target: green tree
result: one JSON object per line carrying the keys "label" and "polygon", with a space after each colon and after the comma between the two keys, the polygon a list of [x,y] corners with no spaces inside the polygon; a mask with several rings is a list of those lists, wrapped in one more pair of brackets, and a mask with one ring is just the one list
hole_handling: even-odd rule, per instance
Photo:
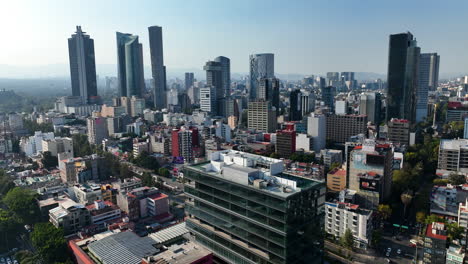
{"label": "green tree", "polygon": [[377,210],[381,218],[384,220],[388,219],[391,215],[392,214],[392,210],[390,206],[385,204],[379,204]]}
{"label": "green tree", "polygon": [[16,241],[16,240],[15,236],[18,234],[21,229],[21,224],[19,223],[19,219],[11,212],[0,208],[0,251],[3,251],[9,249],[6,247],[10,246],[11,248],[11,243]]}
{"label": "green tree", "polygon": [[31,190],[19,187],[15,187],[8,192],[4,197],[3,201],[8,207],[11,211],[15,213],[16,217],[17,215],[23,223],[32,224],[39,218],[39,209],[37,204],[36,199],[37,194]]}
{"label": "green tree", "polygon": [[47,151],[44,151],[42,155],[42,162],[45,168],[50,168],[59,166],[58,165],[58,158],[51,155],[51,152]]}
{"label": "green tree", "polygon": [[354,238],[351,230],[348,228],[340,239],[340,242],[343,247],[350,249],[352,249],[354,244]]}
{"label": "green tree", "polygon": [[456,173],[451,173],[448,178],[448,181],[450,184],[457,185],[465,184],[466,182],[466,177],[464,175]]}
{"label": "green tree", "polygon": [[160,175],[164,177],[170,177],[170,173],[168,169],[164,168],[159,168],[158,173]]}
{"label": "green tree", "polygon": [[382,238],[382,231],[380,230],[373,230],[372,235],[372,240],[371,242],[373,247],[377,247],[380,242]]}
{"label": "green tree", "polygon": [[15,186],[10,175],[6,173],[3,169],[0,169],[0,199],[4,195]]}
{"label": "green tree", "polygon": [[448,237],[450,241],[456,240],[462,238],[462,236],[464,232],[464,228],[458,225],[458,223],[448,223],[450,224],[446,224],[447,228]]}
{"label": "green tree", "polygon": [[47,263],[64,262],[68,260],[67,249],[66,241],[64,237],[64,233],[61,228],[57,228],[50,223],[39,223],[34,226],[34,230],[31,234],[31,240],[33,245],[42,259]]}
{"label": "green tree", "polygon": [[156,171],[159,167],[159,164],[156,158],[153,157],[149,155],[150,154],[146,151],[144,151],[132,162],[135,164],[140,167]]}
{"label": "green tree", "polygon": [[156,183],[154,179],[151,175],[150,173],[146,172],[145,171],[141,177],[142,183],[145,186],[152,187],[156,185]]}
{"label": "green tree", "polygon": [[134,174],[133,173],[130,169],[128,165],[122,163],[121,165],[120,163],[120,168],[119,177],[120,179],[124,179],[133,177]]}
{"label": "green tree", "polygon": [[81,157],[93,154],[93,150],[88,140],[88,139],[87,135],[80,134],[76,134],[72,136],[74,153],[75,157]]}
{"label": "green tree", "polygon": [[424,222],[426,223],[424,224],[430,224],[434,222],[440,222],[445,223],[446,221],[446,220],[436,215],[432,214],[427,216]]}
{"label": "green tree", "polygon": [[40,262],[40,259],[38,255],[36,255],[30,251],[24,250],[20,250],[22,251],[18,251],[15,255],[16,260],[17,259],[19,263],[24,264],[35,264]]}
{"label": "green tree", "polygon": [[275,152],[274,152],[270,154],[270,158],[274,158],[278,159],[279,157],[279,155]]}

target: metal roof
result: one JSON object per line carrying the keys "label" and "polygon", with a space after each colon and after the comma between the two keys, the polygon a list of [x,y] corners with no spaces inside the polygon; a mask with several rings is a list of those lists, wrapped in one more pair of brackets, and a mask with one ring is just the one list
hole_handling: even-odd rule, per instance
{"label": "metal roof", "polygon": [[185,222],[181,222],[183,223],[178,224],[154,233],[148,236],[150,237],[157,243],[163,243],[171,240],[175,238],[180,237],[189,232],[186,228],[186,226]]}

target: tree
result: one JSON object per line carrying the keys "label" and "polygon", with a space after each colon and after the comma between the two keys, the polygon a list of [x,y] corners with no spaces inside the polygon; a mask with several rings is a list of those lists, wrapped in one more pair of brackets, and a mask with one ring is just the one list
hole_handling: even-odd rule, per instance
{"label": "tree", "polygon": [[343,236],[340,238],[340,242],[343,247],[350,249],[352,249],[354,244],[354,238],[351,230],[348,227],[345,232]]}
{"label": "tree", "polygon": [[73,142],[73,148],[75,157],[81,157],[93,154],[93,151],[88,139],[87,135],[80,134],[76,134],[72,136]]}
{"label": "tree", "polygon": [[130,169],[128,165],[121,163],[123,164],[120,164],[119,178],[122,179],[131,178],[133,176],[133,172]]}
{"label": "tree", "polygon": [[275,152],[274,152],[270,154],[270,158],[275,158],[276,159],[280,158],[278,154]]}
{"label": "tree", "polygon": [[160,175],[167,178],[168,177],[170,177],[170,173],[168,169],[164,168],[159,168],[158,173]]}
{"label": "tree", "polygon": [[142,183],[145,186],[152,187],[156,185],[154,184],[156,184],[154,179],[151,175],[150,173],[146,172],[145,171],[141,177]]}
{"label": "tree", "polygon": [[51,155],[51,152],[47,151],[44,151],[42,155],[42,162],[45,168],[50,168],[59,166],[58,165],[58,158]]}
{"label": "tree", "polygon": [[0,198],[4,195],[16,185],[13,182],[11,177],[2,169],[0,169]]}
{"label": "tree", "polygon": [[8,192],[4,197],[3,201],[8,207],[23,223],[29,224],[33,224],[39,217],[39,209],[37,204],[36,199],[37,194],[32,191],[28,189],[24,189],[20,187],[15,187]]}
{"label": "tree", "polygon": [[407,207],[411,202],[413,198],[412,192],[411,191],[407,191],[407,192],[402,193],[400,197],[402,202],[404,205],[404,210],[403,217],[405,218],[406,213],[406,209]]}
{"label": "tree", "polygon": [[37,255],[36,255],[30,251],[24,250],[20,250],[22,251],[18,251],[15,255],[16,260],[17,259],[19,263],[26,264],[34,264],[40,262],[39,256]]}
{"label": "tree", "polygon": [[382,236],[382,231],[380,230],[373,230],[372,235],[372,240],[371,242],[373,247],[377,247],[381,240]]}
{"label": "tree", "polygon": [[144,151],[132,162],[135,164],[140,167],[152,170],[156,170],[159,168],[159,164],[156,158],[153,157],[149,155],[150,154],[146,151]]}
{"label": "tree", "polygon": [[464,228],[458,225],[458,223],[450,223],[446,225],[447,227],[447,231],[450,241],[456,240],[462,238],[462,234],[464,233]]}
{"label": "tree", "polygon": [[21,229],[21,224],[19,223],[19,219],[11,212],[0,208],[0,251],[3,251],[8,250],[9,242],[11,246],[11,243],[16,241],[15,237],[19,232]]}
{"label": "tree", "polygon": [[42,259],[47,263],[63,262],[68,261],[66,240],[65,239],[63,230],[52,225],[52,224],[48,222],[46,223],[39,223],[34,226],[34,230],[31,234],[31,240],[33,245],[36,249]]}
{"label": "tree", "polygon": [[434,179],[433,182],[434,185],[439,185],[444,186],[448,184],[448,179]]}
{"label": "tree", "polygon": [[392,214],[392,210],[390,206],[385,204],[381,204],[379,205],[378,206],[378,212],[381,218],[384,220],[388,219],[391,215]]}
{"label": "tree", "polygon": [[424,212],[420,211],[419,210],[416,214],[416,221],[419,223],[424,223],[426,218],[426,214]]}
{"label": "tree", "polygon": [[440,222],[444,223],[447,221],[441,217],[440,217],[436,215],[432,214],[428,216],[427,216],[424,222],[426,223],[424,224],[430,224],[434,222]]}
{"label": "tree", "polygon": [[466,177],[464,175],[456,173],[451,173],[448,178],[448,182],[453,185],[458,185],[465,184],[466,182]]}

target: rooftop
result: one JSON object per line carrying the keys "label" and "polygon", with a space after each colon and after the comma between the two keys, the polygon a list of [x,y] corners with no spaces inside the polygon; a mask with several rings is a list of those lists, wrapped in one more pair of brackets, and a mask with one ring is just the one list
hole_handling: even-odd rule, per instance
{"label": "rooftop", "polygon": [[426,237],[432,238],[440,240],[447,240],[447,236],[445,232],[445,225],[442,223],[434,222],[430,224],[428,224],[426,232]]}
{"label": "rooftop", "polygon": [[[167,250],[153,257],[153,259],[156,259],[156,263],[178,264],[194,263],[198,260],[213,253],[206,249],[202,246],[192,241],[188,241],[180,244],[176,244],[169,246]],[[164,260],[165,262],[159,261]]]}
{"label": "rooftop", "polygon": [[185,222],[181,222],[183,223],[180,223],[149,235],[156,243],[164,243],[176,238],[180,237],[189,232],[186,228],[186,226]]}
{"label": "rooftop", "polygon": [[440,142],[440,149],[447,150],[458,150],[461,148],[468,148],[468,139],[442,139]]}

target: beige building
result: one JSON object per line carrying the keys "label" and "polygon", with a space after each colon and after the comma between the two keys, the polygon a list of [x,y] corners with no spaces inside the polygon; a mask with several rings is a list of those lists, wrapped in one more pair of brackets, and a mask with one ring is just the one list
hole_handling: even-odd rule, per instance
{"label": "beige building", "polygon": [[121,115],[126,113],[126,111],[125,107],[119,106],[108,106],[105,104],[104,104],[101,109],[101,116],[104,117],[116,117],[121,116]]}
{"label": "beige building", "polygon": [[71,153],[72,156],[73,154],[73,139],[69,138],[64,137],[64,138],[57,137],[53,139],[42,140],[42,151],[44,152],[48,151],[50,152],[52,156],[56,157],[60,153]]}
{"label": "beige building", "polygon": [[339,192],[346,188],[346,182],[347,184],[346,177],[346,169],[336,168],[334,170],[330,171],[327,175],[327,187],[328,191],[337,192]]}
{"label": "beige building", "polygon": [[266,132],[271,133],[275,132],[277,127],[276,110],[269,101],[264,101],[261,100],[257,101],[252,101],[248,103],[248,129],[254,129],[258,131]]}

